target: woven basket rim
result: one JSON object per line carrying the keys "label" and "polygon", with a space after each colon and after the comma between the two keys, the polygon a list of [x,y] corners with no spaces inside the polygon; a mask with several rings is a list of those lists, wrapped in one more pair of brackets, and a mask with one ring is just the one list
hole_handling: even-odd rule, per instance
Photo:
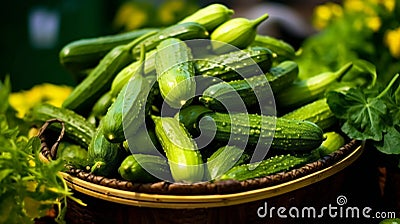
{"label": "woven basket rim", "polygon": [[[241,181],[227,180],[212,182],[205,182],[189,184],[171,183],[163,181],[152,183],[136,183],[129,181],[95,175],[84,170],[75,168],[71,166],[66,167],[65,173],[72,176],[93,184],[125,191],[140,193],[167,195],[209,195],[216,194],[220,195],[237,193],[269,187],[300,178],[328,167],[336,163],[344,158],[356,149],[365,143],[353,139],[348,142],[338,150],[316,161],[304,165],[298,168],[258,178]],[[41,155],[47,160],[51,159],[53,154],[62,138],[64,133],[62,131],[59,137],[53,146],[49,147],[46,139],[42,134],[48,125],[53,122],[63,122],[56,119],[52,119],[45,123],[40,130],[39,135],[41,142]]]}

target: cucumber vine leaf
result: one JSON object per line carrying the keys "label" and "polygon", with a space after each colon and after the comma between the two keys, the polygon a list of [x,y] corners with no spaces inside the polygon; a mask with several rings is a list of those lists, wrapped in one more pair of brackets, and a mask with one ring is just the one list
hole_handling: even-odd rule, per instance
{"label": "cucumber vine leaf", "polygon": [[345,134],[352,138],[360,140],[370,140],[378,150],[386,154],[400,154],[400,123],[400,105],[396,101],[393,89],[398,89],[398,84],[397,80],[400,74],[396,74],[383,91],[380,91],[378,84],[370,88],[352,88],[345,92],[339,92],[331,91],[327,93],[327,103],[332,111],[343,123],[341,129]]}

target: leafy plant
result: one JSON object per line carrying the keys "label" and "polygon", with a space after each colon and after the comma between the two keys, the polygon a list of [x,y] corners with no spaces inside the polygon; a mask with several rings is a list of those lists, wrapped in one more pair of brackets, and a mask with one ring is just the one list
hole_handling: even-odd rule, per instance
{"label": "leafy plant", "polygon": [[327,103],[334,114],[341,119],[343,123],[341,128],[343,132],[351,138],[370,141],[380,152],[387,154],[400,154],[400,125],[400,102],[394,93],[399,91],[400,86],[398,80],[399,74],[396,74],[385,88],[382,91],[382,86],[376,85],[370,88],[352,88],[345,92],[332,91],[327,93]]}
{"label": "leafy plant", "polygon": [[71,192],[68,188],[65,181],[59,173],[64,167],[64,162],[60,160],[51,161],[47,163],[41,161],[39,154],[41,145],[40,139],[37,136],[30,138],[20,132],[19,120],[14,117],[15,111],[8,104],[8,96],[11,88],[8,78],[3,85],[0,81],[0,101],[3,102],[0,107],[0,223],[32,223],[35,218],[45,216],[47,211],[55,205],[58,211],[56,219],[59,223],[63,223],[63,216],[66,206],[66,197],[71,198],[79,203],[83,204],[80,200],[73,197]]}

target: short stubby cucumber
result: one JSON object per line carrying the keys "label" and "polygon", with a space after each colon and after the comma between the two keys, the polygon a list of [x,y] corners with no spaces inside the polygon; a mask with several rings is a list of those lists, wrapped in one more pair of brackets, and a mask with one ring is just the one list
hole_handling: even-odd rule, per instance
{"label": "short stubby cucumber", "polygon": [[202,25],[206,28],[206,30],[210,32],[223,23],[230,19],[234,12],[235,11],[231,9],[222,4],[216,3],[215,4],[211,4],[198,10],[197,11],[178,22],[179,24],[187,22],[196,22]]}
{"label": "short stubby cucumber", "polygon": [[[138,154],[133,154],[126,157],[122,162],[118,169],[118,173],[120,174],[123,179],[137,183],[152,183],[161,180],[172,180],[168,163],[166,159],[162,157],[154,155]],[[151,170],[151,173],[142,167],[151,167],[155,168]]]}
{"label": "short stubby cucumber", "polygon": [[172,176],[175,182],[191,183],[198,182],[203,180],[204,172],[205,171],[202,159],[202,156],[195,142],[181,123],[176,119],[172,117],[162,117],[152,116],[155,126],[156,135],[165,153],[168,160]]}
{"label": "short stubby cucumber", "polygon": [[163,41],[157,46],[156,61],[155,60],[156,66],[157,79],[160,91],[161,94],[167,104],[174,108],[179,108],[186,104],[191,102],[196,90],[196,83],[194,78],[195,72],[193,62],[193,57],[190,48],[181,40],[174,38],[170,38]]}
{"label": "short stubby cucumber", "polygon": [[321,145],[318,149],[318,151],[320,155],[320,157],[323,157],[332,153],[340,149],[345,143],[345,139],[342,135],[337,132],[333,131],[329,131],[331,132],[325,132],[324,135],[324,140]]}
{"label": "short stubby cucumber", "polygon": [[258,18],[253,20],[248,19],[240,17],[231,19],[227,21],[219,26],[211,33],[210,38],[212,41],[212,46],[215,53],[221,53],[231,51],[235,48],[243,49],[247,47],[254,41],[257,31],[257,27],[270,16],[266,13]]}
{"label": "short stubby cucumber", "polygon": [[108,177],[110,177],[116,174],[118,170],[118,167],[122,161],[126,156],[125,150],[122,149],[118,143],[112,143],[107,140],[104,136],[102,128],[102,124],[100,121],[100,124],[93,136],[92,140],[89,145],[88,150],[88,159],[91,169],[90,168],[92,174]]}

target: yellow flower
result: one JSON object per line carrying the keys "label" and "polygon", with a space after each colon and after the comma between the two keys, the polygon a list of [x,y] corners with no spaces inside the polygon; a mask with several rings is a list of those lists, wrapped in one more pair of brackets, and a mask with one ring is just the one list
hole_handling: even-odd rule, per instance
{"label": "yellow flower", "polygon": [[125,30],[133,30],[138,28],[142,26],[147,22],[148,18],[146,11],[141,8],[142,7],[136,5],[132,2],[127,2],[123,4],[122,4],[119,8],[114,19],[114,26],[119,27],[125,27]]}
{"label": "yellow flower", "polygon": [[328,3],[321,5],[317,6],[314,11],[314,25],[317,29],[321,29],[325,28],[332,19],[342,16],[343,11],[341,6],[335,3],[332,3],[328,2]]}
{"label": "yellow flower", "polygon": [[344,8],[345,10],[351,12],[361,12],[366,14],[367,15],[372,16],[376,16],[376,12],[374,8],[374,2],[370,2],[373,1],[371,0],[369,2],[364,0],[346,0],[343,2]]}
{"label": "yellow flower", "polygon": [[177,12],[178,13],[185,9],[185,1],[179,0],[168,0],[170,1],[166,1],[160,6],[159,10],[159,14],[160,18],[162,24],[170,24],[176,21]]}
{"label": "yellow flower", "polygon": [[361,0],[345,0],[343,3],[345,9],[349,11],[360,11],[364,8],[365,2],[364,2]]}
{"label": "yellow flower", "polygon": [[386,31],[384,38],[385,45],[387,46],[391,55],[395,58],[399,59],[400,57],[400,27],[398,27],[398,28],[394,30],[390,30]]}
{"label": "yellow flower", "polygon": [[382,0],[382,3],[389,12],[392,12],[394,10],[396,3],[396,1],[394,0]]}
{"label": "yellow flower", "polygon": [[368,0],[371,1],[373,4],[378,5],[383,5],[386,9],[387,10],[390,12],[392,12],[394,9],[396,2],[396,0]]}
{"label": "yellow flower", "polygon": [[22,118],[29,109],[37,104],[46,102],[55,106],[60,107],[63,102],[72,91],[72,87],[66,86],[61,86],[48,83],[42,83],[44,84],[37,85],[33,87],[29,90],[11,93],[9,97],[9,102],[12,107],[16,109],[18,113],[17,116]]}
{"label": "yellow flower", "polygon": [[381,21],[380,17],[376,16],[371,17],[367,18],[367,26],[372,30],[375,32],[376,32],[380,29],[381,25]]}

